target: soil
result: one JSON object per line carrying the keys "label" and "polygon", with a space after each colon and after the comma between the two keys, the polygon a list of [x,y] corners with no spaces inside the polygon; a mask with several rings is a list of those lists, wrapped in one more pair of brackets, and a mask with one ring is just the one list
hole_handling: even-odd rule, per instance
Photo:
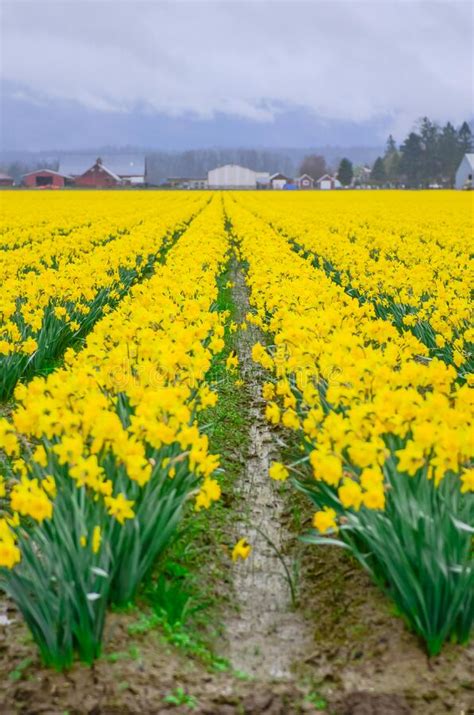
{"label": "soil", "polygon": [[[113,614],[109,617],[105,639],[104,655],[91,667],[75,664],[68,673],[58,673],[42,667],[26,629],[12,611],[7,614],[13,622],[0,628],[0,710],[3,715],[33,714],[62,715],[99,715],[135,713],[160,715],[196,712],[203,715],[257,714],[280,715],[307,712],[302,693],[294,686],[285,682],[278,685],[241,681],[229,673],[209,672],[198,660],[185,656],[165,642],[158,631],[152,631],[142,636],[130,637],[127,628],[131,621],[129,615]],[[167,703],[166,699],[180,688],[192,698],[194,706]]]}
{"label": "soil", "polygon": [[410,713],[414,715],[472,715],[474,711],[474,648],[446,644],[440,656],[428,658],[419,640],[409,632],[401,619],[393,615],[391,604],[354,561],[342,551],[335,548],[305,546],[301,562],[300,607],[307,618],[312,618],[314,650],[307,655],[300,673],[310,677],[317,688],[331,704],[335,715],[375,713],[382,715],[393,713]]}

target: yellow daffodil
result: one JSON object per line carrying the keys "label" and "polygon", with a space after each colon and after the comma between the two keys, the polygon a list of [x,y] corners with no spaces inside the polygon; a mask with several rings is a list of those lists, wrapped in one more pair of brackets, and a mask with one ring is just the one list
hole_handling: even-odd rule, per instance
{"label": "yellow daffodil", "polygon": [[248,542],[246,538],[242,538],[234,545],[232,552],[232,559],[235,563],[238,559],[246,560],[250,554],[252,547]]}

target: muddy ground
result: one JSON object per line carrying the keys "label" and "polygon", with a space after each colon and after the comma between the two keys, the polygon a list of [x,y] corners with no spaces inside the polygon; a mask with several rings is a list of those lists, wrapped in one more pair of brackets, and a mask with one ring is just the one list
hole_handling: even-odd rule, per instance
{"label": "muddy ground", "polygon": [[[66,674],[52,672],[42,667],[27,631],[14,611],[9,610],[6,616],[14,622],[0,626],[0,713],[7,715],[29,713],[55,715],[95,715],[111,713],[198,713],[202,715],[277,715],[324,712],[336,715],[434,715],[474,713],[474,692],[473,687],[474,651],[448,645],[441,656],[429,660],[415,638],[408,634],[400,620],[391,615],[384,599],[355,566],[338,552],[326,549],[317,554],[308,551],[303,558],[303,568],[310,568],[301,586],[301,612],[312,624],[313,642],[302,662],[296,664],[293,676],[280,679],[244,679],[244,673],[219,672],[202,664],[199,658],[187,655],[167,642],[159,628],[131,638],[127,628],[137,615],[112,614],[107,623],[104,656],[91,668],[77,664]],[[187,704],[176,705],[165,700],[181,687],[190,700]]]}

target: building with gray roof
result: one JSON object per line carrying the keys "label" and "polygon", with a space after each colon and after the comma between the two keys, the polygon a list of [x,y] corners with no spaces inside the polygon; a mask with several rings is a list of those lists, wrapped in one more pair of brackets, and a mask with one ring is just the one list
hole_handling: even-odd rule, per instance
{"label": "building with gray roof", "polygon": [[[127,183],[134,184],[144,184],[146,180],[146,160],[145,155],[135,154],[104,154],[100,156],[102,164],[113,174],[119,177]],[[81,176],[88,170],[95,165],[97,158],[97,154],[69,154],[61,157],[60,161],[59,172],[65,175],[75,177]]]}
{"label": "building with gray roof", "polygon": [[455,180],[455,189],[461,189],[465,188],[474,189],[474,184],[473,178],[474,176],[474,153],[466,153],[464,156],[457,170]]}

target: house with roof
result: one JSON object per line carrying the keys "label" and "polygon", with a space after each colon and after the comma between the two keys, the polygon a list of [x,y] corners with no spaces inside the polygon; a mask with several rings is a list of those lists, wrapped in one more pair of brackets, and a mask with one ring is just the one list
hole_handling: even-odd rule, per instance
{"label": "house with roof", "polygon": [[315,181],[310,175],[306,174],[302,174],[302,175],[296,178],[295,181],[298,189],[313,189]]}
{"label": "house with roof", "polygon": [[287,184],[291,184],[292,180],[286,176],[278,172],[270,176],[269,182],[272,189],[284,189]]}
{"label": "house with roof", "polygon": [[14,178],[5,173],[1,172],[0,173],[0,187],[6,187],[13,186],[14,184]]}
{"label": "house with roof", "polygon": [[339,180],[333,176],[329,175],[330,174],[326,174],[317,179],[315,183],[315,187],[320,190],[329,190],[341,188],[341,184]]}
{"label": "house with roof", "polygon": [[457,170],[455,177],[455,189],[474,189],[474,184],[473,180],[474,172],[474,153],[466,153],[463,158]]}
{"label": "house with roof", "polygon": [[[100,157],[101,166],[107,170],[102,172],[95,171],[95,175],[99,180],[103,175],[107,174],[112,178],[117,177],[120,181],[121,185],[142,185],[146,183],[146,160],[145,155],[137,154],[105,154]],[[94,184],[81,184],[77,182],[78,177],[81,177],[92,169],[96,165],[98,160],[96,155],[88,154],[69,154],[62,157],[60,161],[59,171],[74,178],[76,185],[96,185]],[[111,181],[106,180],[107,185],[111,185]]]}
{"label": "house with roof", "polygon": [[124,180],[118,175],[112,171],[105,165],[100,157],[98,157],[92,166],[87,169],[84,173],[79,176],[75,177],[75,184],[77,187],[88,188],[112,188],[124,185]]}
{"label": "house with roof", "polygon": [[63,186],[72,185],[73,181],[72,177],[61,172],[50,169],[37,169],[27,173],[22,176],[22,184],[29,188],[54,189],[65,188]]}

